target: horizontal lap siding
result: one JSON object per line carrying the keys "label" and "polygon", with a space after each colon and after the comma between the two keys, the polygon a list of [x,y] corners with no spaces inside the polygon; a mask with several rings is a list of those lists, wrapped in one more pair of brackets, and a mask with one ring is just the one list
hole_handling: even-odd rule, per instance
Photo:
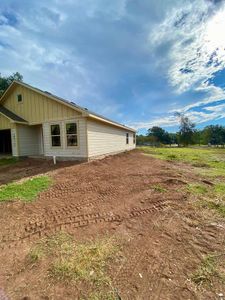
{"label": "horizontal lap siding", "polygon": [[[88,149],[89,157],[104,155],[128,150],[131,150],[135,148],[135,144],[133,142],[133,132],[125,130],[120,128],[96,121],[88,120],[88,127],[87,125],[88,133]],[[127,131],[129,134],[129,144],[126,144],[126,135]]]}
{"label": "horizontal lap siding", "polygon": [[[45,156],[71,157],[76,158],[87,158],[87,145],[86,124],[86,119],[84,118],[73,118],[75,119],[63,120],[64,121],[47,122],[43,124],[44,147],[44,152]],[[76,147],[67,147],[66,142],[66,123],[70,123],[75,121],[78,125],[78,146]],[[51,133],[50,128],[51,124],[58,124],[60,125],[61,133],[61,147],[52,147],[51,144]]]}

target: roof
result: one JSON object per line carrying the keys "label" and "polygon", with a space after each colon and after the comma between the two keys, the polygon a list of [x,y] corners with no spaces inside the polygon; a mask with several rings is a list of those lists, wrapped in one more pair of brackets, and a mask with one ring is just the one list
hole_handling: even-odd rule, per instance
{"label": "roof", "polygon": [[21,85],[38,93],[44,95],[49,98],[62,103],[77,111],[81,112],[83,116],[89,117],[112,125],[118,127],[125,129],[129,131],[136,132],[136,130],[114,121],[94,112],[91,111],[78,105],[71,101],[66,100],[51,93],[47,91],[44,91],[38,88],[32,86],[26,83],[18,81],[13,81],[12,83],[4,93],[0,99],[0,104],[4,99],[10,91],[14,85]]}
{"label": "roof", "polygon": [[6,108],[4,106],[0,105],[0,113],[4,115],[6,117],[15,122],[19,122],[26,123],[28,122],[26,121],[17,115]]}

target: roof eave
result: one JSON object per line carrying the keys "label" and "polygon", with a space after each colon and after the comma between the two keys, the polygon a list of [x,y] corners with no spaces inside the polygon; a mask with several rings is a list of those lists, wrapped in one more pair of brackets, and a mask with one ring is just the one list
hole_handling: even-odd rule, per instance
{"label": "roof eave", "polygon": [[123,126],[121,123],[121,125],[109,120],[107,120],[98,116],[92,114],[88,114],[88,117],[98,120],[111,125],[121,128],[126,130],[131,131],[135,133],[136,133],[136,130],[132,128],[126,127],[128,126]]}

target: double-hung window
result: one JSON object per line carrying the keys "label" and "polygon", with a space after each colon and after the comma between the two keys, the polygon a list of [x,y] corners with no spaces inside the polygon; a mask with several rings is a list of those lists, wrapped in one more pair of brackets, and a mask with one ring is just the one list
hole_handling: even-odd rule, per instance
{"label": "double-hung window", "polygon": [[126,133],[126,144],[129,144],[129,133]]}
{"label": "double-hung window", "polygon": [[77,128],[77,124],[75,123],[67,123],[66,126],[66,137],[67,147],[71,147],[76,146],[78,145]]}
{"label": "double-hung window", "polygon": [[136,135],[137,134],[133,133],[133,144],[137,143],[136,142]]}
{"label": "double-hung window", "polygon": [[60,147],[61,145],[61,140],[60,129],[60,125],[58,124],[53,124],[55,125],[51,125],[51,141],[52,147]]}

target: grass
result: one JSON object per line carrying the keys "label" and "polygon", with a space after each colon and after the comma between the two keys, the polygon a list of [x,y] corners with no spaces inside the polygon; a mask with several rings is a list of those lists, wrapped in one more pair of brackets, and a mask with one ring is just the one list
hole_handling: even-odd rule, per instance
{"label": "grass", "polygon": [[166,189],[159,185],[153,185],[152,188],[153,189],[157,192],[163,193],[167,191]]}
{"label": "grass", "polygon": [[[117,241],[113,238],[105,238],[92,240],[82,243],[77,243],[71,235],[61,232],[51,237],[43,239],[30,250],[28,257],[28,261],[32,264],[37,264],[42,261],[48,261],[48,276],[55,281],[64,282],[84,282],[90,284],[88,285],[98,290],[93,290],[88,299],[116,299],[115,292],[112,288],[110,278],[107,274],[107,268],[110,262],[118,253],[120,249]],[[103,295],[101,291],[106,289]],[[99,287],[102,290],[98,291]]]}
{"label": "grass", "polygon": [[224,281],[224,274],[220,272],[218,265],[219,263],[219,258],[224,255],[211,254],[213,255],[208,255],[204,257],[200,266],[194,273],[193,275],[192,273],[191,279],[194,283],[198,285],[207,284],[212,284],[212,279],[216,277],[220,280]]}
{"label": "grass", "polygon": [[197,203],[197,205],[198,207],[205,208],[213,210],[222,217],[225,218],[225,204],[220,202],[215,202],[208,200],[199,200]]}
{"label": "grass", "polygon": [[18,199],[27,202],[32,201],[37,197],[39,193],[45,190],[49,187],[51,183],[51,179],[47,176],[40,176],[25,181],[20,183],[10,183],[6,185],[0,187],[0,202],[7,201],[11,201],[15,199]]}
{"label": "grass", "polygon": [[203,195],[207,193],[208,192],[208,188],[205,185],[201,184],[190,184],[187,186],[187,190],[191,193],[197,195]]}
{"label": "grass", "polygon": [[19,159],[15,158],[9,157],[11,158],[4,158],[0,159],[0,167],[3,166],[12,164],[18,162],[18,160]]}
{"label": "grass", "polygon": [[143,147],[138,148],[145,153],[161,159],[172,161],[184,162],[190,164],[195,167],[201,169],[198,171],[206,175],[214,177],[219,176],[225,176],[225,149],[205,148],[207,149],[195,148],[163,148]]}

